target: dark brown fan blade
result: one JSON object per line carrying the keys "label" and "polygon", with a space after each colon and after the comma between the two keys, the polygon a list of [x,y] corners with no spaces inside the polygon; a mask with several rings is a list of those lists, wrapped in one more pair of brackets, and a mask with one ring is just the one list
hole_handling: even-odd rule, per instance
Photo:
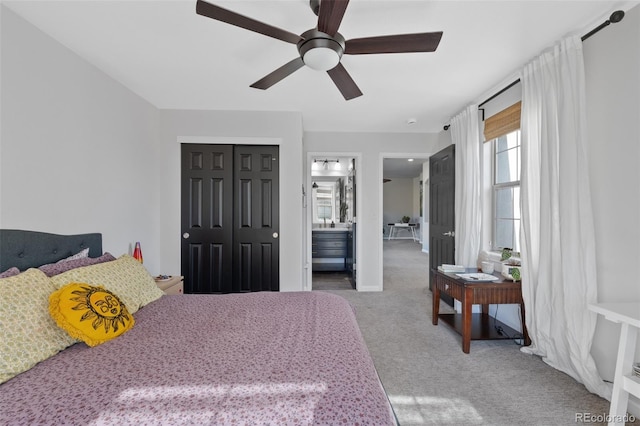
{"label": "dark brown fan blade", "polygon": [[432,52],[436,50],[443,34],[442,32],[434,32],[430,33],[422,33],[371,37],[347,40],[344,54],[368,54],[391,53],[430,52]]}
{"label": "dark brown fan blade", "polygon": [[196,7],[197,14],[249,30],[287,42],[296,44],[301,40],[300,36],[295,34],[239,14],[201,0],[198,0]]}
{"label": "dark brown fan blade", "polygon": [[362,95],[362,93],[356,84],[341,63],[338,63],[338,65],[332,69],[327,71],[327,72],[346,100],[349,100],[358,97]]}
{"label": "dark brown fan blade", "polygon": [[349,2],[349,0],[321,0],[318,15],[318,22],[317,29],[322,32],[334,37],[337,32]]}
{"label": "dark brown fan blade", "polygon": [[274,71],[263,78],[254,83],[249,87],[266,90],[267,89],[299,69],[304,65],[302,58],[298,57],[279,68]]}

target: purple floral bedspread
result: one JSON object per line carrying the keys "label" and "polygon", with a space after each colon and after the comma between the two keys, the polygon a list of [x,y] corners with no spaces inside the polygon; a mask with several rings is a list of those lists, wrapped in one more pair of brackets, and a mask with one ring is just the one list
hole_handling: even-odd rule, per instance
{"label": "purple floral bedspread", "polygon": [[395,419],[350,306],[342,297],[326,293],[262,293],[249,294],[164,296],[135,313],[136,324],[133,329],[116,339],[93,348],[78,343],[0,386],[0,425],[46,424],[108,425],[199,425],[206,424],[237,425],[382,425],[395,424]]}

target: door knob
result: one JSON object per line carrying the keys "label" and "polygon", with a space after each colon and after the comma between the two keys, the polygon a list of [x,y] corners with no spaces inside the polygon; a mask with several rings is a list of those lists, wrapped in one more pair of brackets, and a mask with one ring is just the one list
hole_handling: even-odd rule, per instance
{"label": "door knob", "polygon": [[278,234],[277,232],[274,232],[272,235],[274,239],[277,239],[279,235]]}
{"label": "door knob", "polygon": [[190,236],[190,234],[186,232],[184,234],[183,232],[183,237],[184,239],[188,239]]}
{"label": "door knob", "polygon": [[448,236],[453,237],[455,236],[455,232],[453,231],[448,231],[448,232],[441,234],[444,236]]}

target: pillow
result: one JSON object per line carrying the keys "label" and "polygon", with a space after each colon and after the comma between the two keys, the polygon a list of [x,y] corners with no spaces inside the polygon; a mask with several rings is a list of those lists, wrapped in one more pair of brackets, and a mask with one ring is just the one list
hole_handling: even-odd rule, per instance
{"label": "pillow", "polygon": [[49,298],[49,312],[56,323],[72,337],[82,340],[89,346],[95,346],[117,337],[133,327],[135,321],[125,306],[116,295],[100,286],[93,286],[81,283],[71,283],[52,293]]}
{"label": "pillow", "polygon": [[51,277],[54,286],[59,289],[70,283],[86,283],[92,285],[100,285],[117,295],[126,306],[129,312],[133,314],[140,308],[164,295],[156,284],[154,279],[147,271],[142,264],[129,255],[124,255],[113,261],[73,269],[58,275]]}
{"label": "pillow", "polygon": [[89,249],[90,248],[87,248],[75,254],[64,259],[59,260],[58,263],[74,260],[88,257]]}
{"label": "pillow", "polygon": [[85,257],[72,260],[43,265],[38,268],[42,271],[49,277],[51,277],[75,268],[116,260],[114,256],[107,252],[101,256],[96,258]]}
{"label": "pillow", "polygon": [[20,270],[16,267],[12,267],[1,273],[0,274],[0,278],[2,278],[11,277],[19,274],[20,272]]}
{"label": "pillow", "polygon": [[59,328],[50,316],[48,311],[49,295],[56,290],[48,277],[42,272],[37,269],[30,269],[13,277],[2,279],[0,285],[0,384],[21,373],[30,369],[39,362],[43,361],[76,342],[73,338]]}

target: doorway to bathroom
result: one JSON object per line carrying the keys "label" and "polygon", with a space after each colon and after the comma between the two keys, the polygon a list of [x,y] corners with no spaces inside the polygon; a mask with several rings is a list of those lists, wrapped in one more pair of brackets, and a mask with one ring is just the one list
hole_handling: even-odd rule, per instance
{"label": "doorway to bathroom", "polygon": [[356,182],[357,170],[355,157],[340,155],[323,154],[310,157],[311,182],[308,209],[311,227],[311,263],[311,290],[348,290],[357,288],[357,224],[356,215],[357,187]]}

